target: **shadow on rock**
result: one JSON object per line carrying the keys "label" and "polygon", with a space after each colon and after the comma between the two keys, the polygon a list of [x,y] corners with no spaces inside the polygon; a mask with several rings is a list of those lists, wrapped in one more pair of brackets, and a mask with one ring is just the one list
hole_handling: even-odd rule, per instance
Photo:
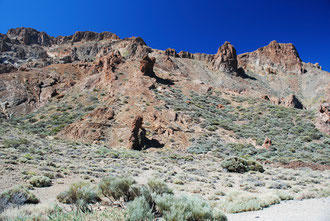
{"label": "shadow on rock", "polygon": [[246,74],[244,69],[240,67],[237,71],[237,76],[238,76],[245,79],[257,80],[257,79]]}

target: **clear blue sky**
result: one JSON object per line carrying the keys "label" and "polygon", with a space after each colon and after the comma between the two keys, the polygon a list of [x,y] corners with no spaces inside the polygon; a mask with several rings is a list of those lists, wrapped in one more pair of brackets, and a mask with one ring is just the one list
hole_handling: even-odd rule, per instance
{"label": "clear blue sky", "polygon": [[18,27],[31,27],[40,31],[44,31],[53,36],[64,35],[70,35],[79,30],[87,30],[99,32],[106,31],[114,32],[122,38],[133,36],[141,36],[150,47],[159,49],[174,48],[178,51],[183,50],[193,52],[216,53],[218,47],[225,41],[230,41],[235,47],[239,53],[249,52],[268,44],[272,40],[285,43],[290,42],[295,45],[303,61],[308,62],[319,62],[323,69],[330,71],[330,0],[280,0],[276,1],[270,0],[203,0],[199,1],[193,0],[142,0],[130,1],[118,0],[114,1],[82,0],[77,1],[73,0],[0,0],[0,33],[6,33],[8,29]]}

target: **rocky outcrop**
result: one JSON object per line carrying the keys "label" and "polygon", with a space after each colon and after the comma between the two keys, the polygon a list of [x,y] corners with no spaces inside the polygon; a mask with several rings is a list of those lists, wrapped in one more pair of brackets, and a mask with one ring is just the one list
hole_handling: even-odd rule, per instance
{"label": "rocky outcrop", "polygon": [[143,120],[142,116],[136,116],[134,120],[133,121],[130,132],[131,135],[130,135],[128,147],[129,149],[138,150],[142,150],[144,146],[146,141],[146,136],[145,138],[146,133],[145,129],[142,127],[143,121]]}
{"label": "rocky outcrop", "polygon": [[330,103],[321,103],[318,109],[317,124],[316,123],[317,128],[326,133],[329,135],[330,135]]}
{"label": "rocky outcrop", "polygon": [[203,61],[207,63],[209,63],[213,61],[214,60],[214,56],[216,55],[201,53],[195,53],[194,52],[193,57],[196,60]]}
{"label": "rocky outcrop", "polygon": [[59,36],[54,39],[54,43],[57,44],[61,44],[78,42],[82,41],[83,42],[93,41],[110,40],[117,40],[121,39],[115,34],[110,32],[105,32],[99,33],[88,31],[78,31],[73,34],[74,35],[66,36]]}
{"label": "rocky outcrop", "polygon": [[261,98],[267,101],[270,101],[272,104],[277,105],[281,105],[287,107],[300,109],[304,109],[304,107],[297,97],[294,95],[292,94],[284,98],[280,98],[273,96],[267,95],[263,95]]}
{"label": "rocky outcrop", "polygon": [[0,74],[4,73],[8,73],[12,72],[17,71],[17,67],[16,69],[13,65],[9,64],[0,64]]}
{"label": "rocky outcrop", "polygon": [[317,69],[322,70],[322,67],[318,64],[320,63],[314,63],[316,64],[310,63],[311,62],[305,63],[303,61],[303,68],[304,70],[308,68],[313,68]]}
{"label": "rocky outcrop", "polygon": [[116,34],[109,32],[105,32],[99,33],[88,31],[76,31],[74,35],[70,36],[72,42],[87,41],[95,41],[108,40],[113,39],[111,40],[116,40],[120,39]]}
{"label": "rocky outcrop", "polygon": [[236,73],[237,71],[237,63],[238,65],[236,51],[234,47],[230,43],[226,41],[221,47],[219,47],[218,51],[211,63],[211,67],[213,70],[217,70],[228,73]]}
{"label": "rocky outcrop", "polygon": [[0,52],[4,52],[12,50],[11,49],[10,44],[11,44],[11,40],[5,35],[4,34],[0,34]]}
{"label": "rocky outcrop", "polygon": [[116,45],[117,49],[119,50],[123,57],[128,58],[138,58],[138,59],[142,58],[146,55],[152,52],[152,49],[146,45],[146,44],[142,38],[140,37],[133,37],[129,38],[126,38],[122,41],[117,44],[119,45]]}
{"label": "rocky outcrop", "polygon": [[286,75],[291,74],[302,74],[304,71],[303,64],[294,45],[290,43],[286,44],[272,41],[269,45],[258,49],[256,51],[242,54],[238,56],[238,60],[239,66],[245,70],[250,71],[261,74],[282,74]]}
{"label": "rocky outcrop", "polygon": [[123,59],[119,51],[116,50],[102,57],[97,61],[97,65],[96,65],[99,71],[102,71],[108,73],[110,70],[110,72],[114,72],[116,68],[119,64],[123,62]]}
{"label": "rocky outcrop", "polygon": [[94,110],[90,113],[84,116],[79,120],[65,127],[60,134],[61,137],[70,138],[68,139],[78,140],[86,142],[90,142],[97,143],[104,138],[106,129],[111,126],[110,121],[114,118],[115,114],[111,108],[107,107],[99,107]]}
{"label": "rocky outcrop", "polygon": [[194,57],[192,53],[184,51],[180,51],[178,54],[179,57],[183,58],[194,59]]}
{"label": "rocky outcrop", "polygon": [[175,49],[171,48],[169,48],[165,50],[165,55],[173,57],[179,57]]}
{"label": "rocky outcrop", "polygon": [[7,33],[7,35],[10,39],[17,40],[20,44],[27,45],[37,44],[43,46],[48,46],[54,43],[54,38],[49,36],[49,35],[44,32],[40,32],[34,29],[30,28],[26,28],[20,27],[22,28],[10,29]]}
{"label": "rocky outcrop", "polygon": [[302,104],[295,95],[292,94],[292,95],[287,96],[284,101],[285,107],[289,107],[293,108],[302,109],[304,108]]}
{"label": "rocky outcrop", "polygon": [[[103,49],[107,50],[109,46],[114,41],[120,40],[118,36],[110,32],[105,32],[99,33],[87,31],[83,32],[78,31],[73,35],[64,37],[60,36],[55,38],[44,33],[31,28],[18,28],[14,29],[10,29],[6,35],[0,33],[0,51],[2,52],[0,55],[0,63],[6,64],[6,67],[1,67],[1,73],[8,73],[14,70],[10,65],[17,69],[21,67],[28,68],[38,68],[47,66],[51,64],[64,64],[71,63],[75,61],[80,61],[89,62],[94,61],[96,57]],[[135,47],[135,43],[131,42],[134,52],[140,47]],[[77,42],[82,42],[82,44],[73,44]]]}
{"label": "rocky outcrop", "polygon": [[155,57],[148,58],[150,57],[147,55],[146,54],[140,62],[140,71],[146,75],[153,75],[154,73],[153,68],[156,61]]}
{"label": "rocky outcrop", "polygon": [[263,145],[262,146],[263,148],[268,150],[272,144],[272,141],[268,138],[267,137],[264,141]]}

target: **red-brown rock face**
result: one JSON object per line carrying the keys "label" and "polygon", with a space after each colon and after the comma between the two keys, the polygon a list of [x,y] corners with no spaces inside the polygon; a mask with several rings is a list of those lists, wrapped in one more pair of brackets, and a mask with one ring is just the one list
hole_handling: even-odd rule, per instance
{"label": "red-brown rock face", "polygon": [[156,59],[153,57],[149,58],[148,54],[147,56],[146,54],[140,62],[140,68],[141,72],[147,75],[153,74],[153,69]]}
{"label": "red-brown rock face", "polygon": [[229,42],[225,42],[218,50],[217,54],[215,55],[214,59],[211,63],[213,71],[214,70],[220,70],[220,71],[229,73],[232,72],[236,72],[237,70],[237,57],[235,48]]}
{"label": "red-brown rock face", "polygon": [[48,46],[49,45],[53,42],[54,38],[51,37],[44,32],[40,32],[34,29],[30,28],[18,28],[14,29],[10,29],[7,33],[7,36],[12,39],[14,39],[20,42],[21,44],[26,45],[36,44],[44,46]]}
{"label": "red-brown rock face", "polygon": [[116,69],[117,65],[118,65],[123,62],[123,61],[122,57],[119,51],[114,51],[110,53],[109,54],[104,56],[99,59],[97,63],[97,67],[101,68],[101,70],[107,73],[110,71],[112,72]]}
{"label": "red-brown rock face", "polygon": [[276,97],[267,95],[263,95],[261,98],[265,100],[270,101],[272,104],[277,105],[281,105],[287,107],[295,108],[299,109],[303,109],[304,107],[297,97],[294,95],[292,94],[284,98],[283,97],[281,98]]}
{"label": "red-brown rock face", "polygon": [[238,60],[239,66],[246,70],[258,73],[265,74],[303,74],[303,64],[294,45],[290,43],[286,44],[282,43],[277,43],[276,41],[272,41],[269,45],[258,49],[256,51],[242,54],[238,56]]}
{"label": "red-brown rock face", "polygon": [[318,113],[317,126],[318,128],[325,133],[330,134],[330,103],[321,103],[318,110],[320,112]]}

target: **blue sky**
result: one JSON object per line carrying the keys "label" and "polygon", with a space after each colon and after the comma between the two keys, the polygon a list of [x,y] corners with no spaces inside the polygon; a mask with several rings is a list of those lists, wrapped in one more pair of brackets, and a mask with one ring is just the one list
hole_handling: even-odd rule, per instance
{"label": "blue sky", "polygon": [[115,1],[81,0],[77,1],[47,0],[0,0],[0,33],[6,33],[8,29],[18,27],[31,27],[40,31],[44,31],[53,36],[64,35],[70,35],[79,30],[87,30],[99,32],[104,31],[114,32],[120,37],[141,36],[150,47],[159,49],[174,48],[178,51],[183,50],[193,52],[216,53],[218,47],[226,41],[230,41],[235,47],[238,53],[253,51],[260,47],[267,45],[272,40],[285,43],[290,42],[295,45],[303,61],[312,63],[319,62],[323,69],[330,71],[330,0],[280,0],[276,1],[270,0],[205,0],[201,1],[191,0],[171,0],[163,1],[157,0]]}

